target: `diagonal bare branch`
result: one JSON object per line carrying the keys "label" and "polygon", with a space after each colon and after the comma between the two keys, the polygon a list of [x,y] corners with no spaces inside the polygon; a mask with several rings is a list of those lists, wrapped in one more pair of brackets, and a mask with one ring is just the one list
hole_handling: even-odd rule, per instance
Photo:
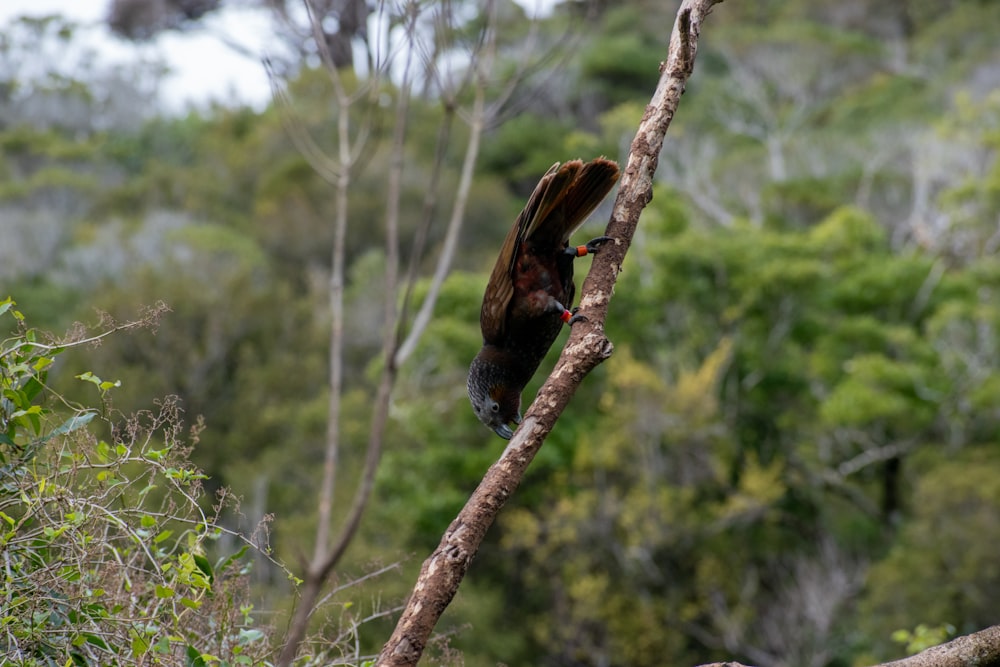
{"label": "diagonal bare branch", "polygon": [[523,478],[526,469],[584,377],[611,354],[613,346],[604,334],[603,326],[614,285],[637,225],[640,213],[652,198],[652,182],[663,140],[693,67],[702,20],[720,0],[684,0],[678,12],[669,46],[667,61],[661,65],[661,77],[634,139],[606,235],[615,238],[598,254],[583,286],[581,308],[588,320],[575,325],[558,363],[526,413],[523,422],[499,460],[491,468],[423,565],[406,607],[394,631],[375,662],[378,667],[416,665],[441,614],[453,598],[490,525]]}

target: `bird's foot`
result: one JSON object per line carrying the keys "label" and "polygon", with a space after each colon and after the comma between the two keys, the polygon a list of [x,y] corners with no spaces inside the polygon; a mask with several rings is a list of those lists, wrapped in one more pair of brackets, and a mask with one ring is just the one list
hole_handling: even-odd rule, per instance
{"label": "bird's foot", "polygon": [[561,317],[562,321],[571,326],[576,323],[582,321],[588,321],[588,318],[584,315],[579,313],[579,307],[575,307],[571,310],[563,310]]}
{"label": "bird's foot", "polygon": [[596,254],[599,250],[601,245],[609,241],[613,240],[613,237],[605,236],[601,236],[591,240],[584,245],[570,247],[566,248],[564,252],[575,257],[581,257],[590,254]]}

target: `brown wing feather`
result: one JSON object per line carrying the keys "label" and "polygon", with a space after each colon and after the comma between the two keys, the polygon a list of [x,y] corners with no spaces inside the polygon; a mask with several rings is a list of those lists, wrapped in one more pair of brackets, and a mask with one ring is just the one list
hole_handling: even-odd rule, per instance
{"label": "brown wing feather", "polygon": [[[528,204],[522,214],[527,217],[522,239],[533,237],[540,229],[549,228],[555,221],[552,217],[560,215],[563,211],[562,203],[567,193],[583,166],[582,160],[572,160],[559,167],[558,163],[549,170],[540,182]],[[541,189],[542,191],[536,203],[535,196]]]}
{"label": "brown wing feather", "polygon": [[565,195],[563,202],[566,219],[573,222],[565,231],[562,239],[565,243],[573,233],[575,233],[597,206],[602,202],[619,178],[619,167],[615,162],[602,158],[598,158],[585,165]]}
{"label": "brown wing feather", "polygon": [[481,311],[481,328],[484,341],[493,343],[502,338],[505,329],[507,309],[513,294],[514,288],[512,276],[516,257],[516,250],[525,236],[544,195],[550,191],[549,187],[560,166],[558,162],[549,169],[536,186],[525,207],[518,216],[507,235],[490,276],[484,296]]}
{"label": "brown wing feather", "polygon": [[501,340],[505,332],[508,307],[514,291],[513,275],[518,248],[524,239],[541,235],[544,243],[550,243],[555,247],[561,247],[612,188],[618,177],[618,164],[603,158],[599,158],[585,165],[579,160],[570,161],[562,165],[555,163],[541,179],[507,235],[491,274],[484,296],[481,312],[481,327],[484,341],[494,343]]}
{"label": "brown wing feather", "polygon": [[509,232],[490,276],[484,295],[480,317],[482,334],[485,342],[496,343],[502,336],[504,332],[507,308],[513,295],[514,285],[510,275],[518,242],[519,226],[515,224]]}
{"label": "brown wing feather", "polygon": [[558,197],[551,197],[551,206],[545,211],[539,211],[528,234],[536,247],[551,247],[555,249],[563,247],[574,233],[606,196],[618,179],[619,172],[617,164],[602,157],[585,164],[577,162],[580,168],[573,170],[571,181],[565,184],[558,193]]}

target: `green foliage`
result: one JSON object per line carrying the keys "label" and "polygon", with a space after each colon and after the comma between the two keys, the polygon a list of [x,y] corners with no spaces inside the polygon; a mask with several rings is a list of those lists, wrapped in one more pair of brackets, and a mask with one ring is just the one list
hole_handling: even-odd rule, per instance
{"label": "green foliage", "polygon": [[930,627],[925,624],[920,624],[911,631],[903,629],[895,631],[892,635],[893,641],[904,645],[907,652],[912,655],[943,643],[955,634],[955,628],[949,624],[934,627]]}
{"label": "green foliage", "polygon": [[992,547],[1000,537],[1000,525],[995,510],[1000,498],[1000,463],[995,446],[988,450],[975,451],[943,461],[936,457],[928,457],[931,466],[922,472],[913,494],[912,519],[903,526],[898,540],[883,560],[872,568],[868,581],[871,592],[862,606],[863,617],[875,636],[886,638],[913,619],[913,610],[919,610],[919,618],[929,625],[954,624],[962,634],[991,624],[995,607],[993,603],[1000,591],[1000,573],[997,569]]}
{"label": "green foliage", "polygon": [[611,8],[602,19],[601,31],[582,52],[580,60],[581,76],[584,83],[584,93],[599,94],[604,106],[609,107],[632,100],[653,88],[659,76],[659,64],[664,54],[661,32],[652,29],[654,22],[648,12],[633,7],[621,6]]}
{"label": "green foliage", "polygon": [[[587,379],[485,543],[446,621],[436,660],[469,664],[690,664],[725,659],[809,666],[873,661],[939,641],[950,623],[961,633],[991,622],[989,601],[999,598],[993,561],[1000,398],[998,216],[1000,212],[1000,112],[993,78],[998,4],[979,0],[845,3],[768,0],[720,6],[703,35],[696,70],[668,136],[654,190],[616,288],[606,329],[617,353]],[[18,559],[2,590],[20,605],[0,629],[31,660],[113,662],[112,654],[197,664],[264,655],[268,640],[245,596],[247,553],[236,559],[197,488],[233,486],[249,523],[273,512],[275,551],[291,558],[309,550],[328,408],[329,274],[334,192],[301,155],[286,131],[287,109],[211,109],[145,119],[141,94],[122,94],[130,115],[106,115],[99,73],[53,71],[75,31],[56,20],[12,28],[0,42],[0,177],[0,278],[20,296],[29,319],[62,331],[78,319],[111,323],[162,300],[171,310],[156,327],[104,338],[99,349],[64,346],[27,327],[12,301],[0,306],[16,330],[3,346],[3,546]],[[420,344],[399,373],[375,499],[339,575],[407,558],[399,573],[335,595],[316,620],[320,631],[377,651],[391,624],[359,625],[404,597],[419,564],[504,445],[473,418],[465,394],[466,367],[481,342],[476,320],[488,269],[526,193],[553,162],[601,154],[622,158],[658,72],[673,11],[659,3],[598,3],[592,23],[567,2],[534,27],[517,5],[501,3],[500,88],[525,68],[524,54],[544,56],[486,133],[455,265]],[[366,101],[350,112],[349,126],[374,121],[349,191],[342,447],[334,511],[349,505],[364,454],[382,323],[386,173],[396,156],[405,160],[400,249],[407,259],[428,193],[435,201],[418,275],[432,272],[468,132],[457,113],[437,192],[427,193],[443,110],[431,87],[414,97],[402,156],[384,150],[398,91],[390,80],[368,94],[363,76],[343,71],[345,89]],[[325,151],[337,149],[328,73],[306,63],[289,86],[296,120]],[[280,625],[287,575],[258,559],[253,600]],[[481,38],[479,18],[448,27],[458,41],[446,52],[460,74],[464,49]],[[46,116],[16,116],[33,85]],[[198,442],[180,432],[180,410],[199,425]],[[559,350],[555,348],[524,395],[529,402]],[[115,553],[131,568],[131,592],[116,574]],[[32,60],[44,64],[41,80],[22,81]],[[568,25],[571,51],[554,50]],[[411,313],[427,291],[419,282],[410,302]]]}
{"label": "green foliage", "polygon": [[[4,555],[4,575],[0,583],[0,647],[10,664],[175,664],[185,658],[189,664],[260,665],[271,650],[266,634],[250,619],[247,584],[249,542],[231,554],[219,549],[219,539],[230,534],[219,523],[218,516],[202,510],[204,474],[191,465],[176,402],[165,401],[157,412],[145,412],[111,429],[116,435],[108,440],[96,436],[97,410],[82,408],[66,410],[48,385],[48,374],[56,359],[75,342],[43,343],[10,298],[0,302],[0,317],[14,325],[11,335],[0,343],[0,429],[0,550]],[[105,394],[119,385],[88,372],[78,377]]]}
{"label": "green foliage", "polygon": [[529,194],[540,175],[545,173],[556,160],[550,156],[561,153],[558,149],[571,128],[564,122],[532,114],[522,114],[501,126],[483,149],[482,156],[482,164],[488,170],[507,174],[511,181],[525,188]]}
{"label": "green foliage", "polygon": [[[891,538],[897,508],[885,503],[901,492],[908,513],[928,495],[920,489],[896,489],[885,456],[918,450],[927,461],[942,461],[941,442],[976,453],[994,446],[999,414],[958,407],[992,392],[998,358],[988,345],[998,324],[993,309],[965,287],[986,265],[948,270],[923,253],[893,253],[884,229],[865,211],[843,206],[805,231],[760,229],[746,224],[724,230],[674,224],[674,201],[655,198],[641,239],[627,259],[608,322],[616,357],[589,380],[540,454],[520,503],[500,517],[500,541],[479,556],[504,573],[493,572],[529,612],[535,650],[572,645],[571,656],[618,656],[626,664],[652,664],[666,654],[679,663],[705,659],[677,628],[728,628],[745,642],[801,621],[802,590],[822,590],[830,615],[849,612],[866,566],[896,549],[914,562],[890,558],[872,569],[914,577],[918,561],[931,567],[930,546]],[[416,543],[431,547],[464,496],[440,479],[476,479],[491,458],[452,443],[468,442],[478,431],[464,404],[461,371],[478,342],[456,337],[462,312],[475,312],[477,292],[465,276],[470,304],[445,310],[422,345],[421,374],[403,382],[420,392],[401,396],[408,449],[391,455],[383,482],[415,490],[416,504],[393,503],[391,512],[408,514]],[[793,639],[768,645],[795,665],[848,642],[849,625],[803,626]],[[880,653],[891,651],[881,640],[905,623],[906,606],[864,636]],[[988,527],[961,525],[956,534],[975,541]],[[982,583],[988,568],[978,561],[962,570]],[[958,509],[938,507],[926,511],[946,522]],[[905,583],[896,577],[885,584],[887,599]],[[969,618],[967,610],[950,609],[939,618]],[[992,370],[971,371],[969,353]]]}

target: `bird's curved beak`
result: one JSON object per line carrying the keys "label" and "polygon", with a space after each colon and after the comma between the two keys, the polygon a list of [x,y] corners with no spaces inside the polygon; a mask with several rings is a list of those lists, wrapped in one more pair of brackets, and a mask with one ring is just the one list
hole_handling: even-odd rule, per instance
{"label": "bird's curved beak", "polygon": [[506,424],[501,424],[493,429],[496,434],[505,439],[508,440],[513,436],[513,432],[511,428]]}

